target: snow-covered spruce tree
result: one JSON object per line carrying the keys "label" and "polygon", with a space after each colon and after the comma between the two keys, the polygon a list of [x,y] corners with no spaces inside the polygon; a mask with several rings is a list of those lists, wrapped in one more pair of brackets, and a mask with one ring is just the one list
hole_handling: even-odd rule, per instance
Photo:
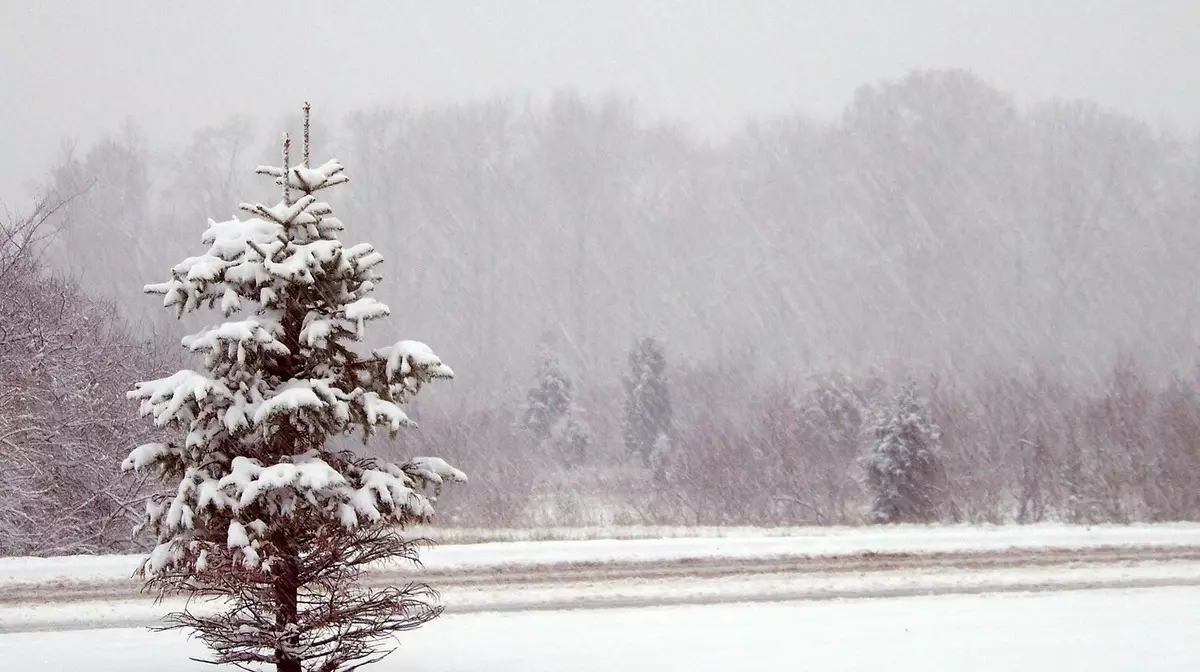
{"label": "snow-covered spruce tree", "polygon": [[444,482],[465,482],[465,476],[439,458],[416,458],[397,466],[326,445],[330,438],[362,429],[364,441],[381,426],[394,433],[412,424],[401,407],[429,381],[454,375],[426,345],[408,340],[361,353],[354,345],[365,337],[364,323],[388,315],[388,307],[370,297],[382,257],[368,244],[345,246],[337,239],[344,226],[314,194],[348,181],[336,159],[310,168],[306,104],[304,161],[290,168],[285,134],[282,166],[258,168],[283,187],[283,201],[273,206],[242,204],[250,219],[210,222],[202,240],[209,250],[173,266],[170,281],[145,287],[179,315],[205,307],[218,307],[227,320],[182,340],[187,350],[205,357],[202,371],[184,370],[164,378],[138,384],[130,394],[159,427],[180,432],[178,441],[139,446],[124,460],[124,469],[156,470],[171,493],[148,503],[146,524],[157,536],[157,545],[140,571],[150,589],[221,600],[227,609],[219,615],[197,615],[189,609],[169,615],[161,629],[192,628],[212,650],[211,663],[231,663],[250,670],[272,663],[279,672],[345,672],[377,660],[391,652],[379,649],[397,632],[417,627],[440,614],[435,592],[423,585],[371,589],[358,582],[364,565],[394,559],[417,561],[417,546],[400,532],[407,523],[428,520]]}
{"label": "snow-covered spruce tree", "polygon": [[547,347],[543,347],[534,383],[528,392],[521,423],[533,442],[540,450],[571,468],[585,461],[592,442],[591,428],[582,417],[583,412],[574,401],[575,387],[569,375],[564,371],[553,352]]}
{"label": "snow-covered spruce tree", "polygon": [[549,438],[558,424],[567,416],[572,406],[574,389],[572,382],[553,355],[546,350],[542,355],[533,385],[527,393],[523,422],[525,428],[540,442]]}
{"label": "snow-covered spruce tree", "polygon": [[654,338],[646,337],[637,342],[628,355],[629,370],[624,377],[624,385],[626,393],[623,434],[626,448],[630,455],[639,458],[647,467],[660,459],[654,455],[656,445],[664,446],[669,444],[666,438],[670,436],[672,412],[666,379],[666,359],[661,347]]}
{"label": "snow-covered spruce tree", "polygon": [[941,430],[917,395],[914,383],[905,383],[889,405],[877,414],[871,427],[871,442],[863,459],[867,488],[871,497],[868,519],[870,523],[931,522],[936,520],[943,493],[940,441]]}

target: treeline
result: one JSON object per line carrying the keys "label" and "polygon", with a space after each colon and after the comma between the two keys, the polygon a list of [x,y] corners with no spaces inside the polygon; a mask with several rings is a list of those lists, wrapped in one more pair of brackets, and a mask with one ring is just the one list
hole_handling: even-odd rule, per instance
{"label": "treeline", "polygon": [[[679,125],[646,121],[630,103],[560,94],[543,103],[513,98],[457,105],[363,109],[314,128],[314,137],[347,165],[352,183],[336,203],[350,243],[370,239],[390,262],[380,299],[392,306],[394,331],[435,344],[459,377],[412,409],[423,427],[400,437],[429,451],[379,444],[380,452],[442,454],[469,472],[472,484],[445,503],[443,520],[474,525],[566,524],[571,522],[842,523],[867,521],[873,502],[863,461],[877,439],[875,415],[886,412],[904,377],[912,377],[938,433],[936,519],[945,521],[1154,520],[1196,517],[1196,364],[1200,311],[1193,270],[1200,237],[1200,144],[1086,102],[1052,101],[1024,107],[967,72],[934,70],[864,87],[832,123],[793,117],[756,121],[722,142],[704,142]],[[37,527],[73,502],[96,506],[110,482],[138,424],[123,393],[164,355],[158,345],[200,325],[169,323],[140,290],[199,247],[207,219],[227,219],[242,200],[273,198],[244,166],[277,161],[278,139],[258,130],[298,126],[234,117],[171,147],[149,147],[133,123],[86,148],[68,146],[40,187],[66,203],[45,218],[46,243],[35,287],[72,297],[51,310],[21,306],[20,293],[4,292],[8,330],[82,331],[104,347],[47,349],[41,360],[5,340],[5,393],[40,400],[39,420],[10,404],[0,410],[6,428],[41,442],[39,448],[4,449],[0,504],[8,516],[0,553],[116,548],[128,535],[65,515],[56,538]],[[627,413],[631,346],[650,335],[661,345],[672,412],[670,427],[631,444]],[[64,381],[79,375],[94,390],[71,402],[84,419],[54,424],[61,394],[26,369],[53,355]],[[69,441],[81,457],[50,459]],[[115,502],[98,516],[113,521],[123,507]],[[85,464],[60,480],[52,470]],[[71,484],[86,472],[90,489]]]}
{"label": "treeline", "polygon": [[[456,387],[484,405],[517,393],[546,331],[563,340],[563,362],[588,384],[616,385],[614,366],[630,341],[645,334],[665,335],[680,361],[698,362],[735,350],[760,372],[911,370],[975,378],[1027,362],[1097,390],[1094,371],[1111,369],[1118,351],[1135,349],[1157,381],[1190,370],[1196,356],[1200,295],[1193,290],[1194,252],[1200,245],[1200,153],[1196,143],[1082,101],[1052,101],[1024,108],[967,72],[934,70],[861,88],[839,119],[826,124],[795,117],[748,123],[744,131],[719,143],[703,142],[678,125],[646,122],[631,104],[559,95],[544,103],[513,99],[421,108],[395,107],[354,111],[313,131],[350,169],[354,185],[336,205],[353,226],[349,239],[374,241],[394,265],[384,299],[395,309],[396,328],[448,346],[444,356],[464,372]],[[87,149],[69,150],[44,185],[65,194],[91,187],[67,208],[61,221],[72,233],[55,252],[58,262],[141,318],[164,319],[140,297],[140,287],[179,256],[194,252],[207,218],[228,219],[241,199],[271,197],[243,166],[276,161],[277,137],[257,130],[297,126],[233,119],[199,131],[181,147],[149,148],[132,125]]]}
{"label": "treeline", "polygon": [[[663,378],[673,412],[666,423],[645,422],[645,407],[626,384],[623,411],[606,404],[586,416],[596,432],[586,459],[529,430],[527,409],[546,397],[543,378],[533,384],[526,400],[462,415],[425,413],[417,440],[477,469],[481,476],[442,509],[449,522],[469,526],[581,525],[615,524],[738,525],[860,524],[876,522],[1015,523],[1054,521],[1080,523],[1200,520],[1200,377],[1176,377],[1163,387],[1148,383],[1132,357],[1121,357],[1094,393],[1086,394],[1036,368],[1025,373],[998,372],[972,387],[934,375],[914,382],[826,373],[792,381],[761,383],[731,361],[670,369]],[[637,453],[636,426],[661,425],[664,437],[652,458]],[[556,416],[564,428],[582,413],[577,401],[567,398]],[[879,459],[890,460],[881,478],[871,468]],[[897,502],[897,513],[879,512]],[[922,465],[916,451],[929,450]]]}

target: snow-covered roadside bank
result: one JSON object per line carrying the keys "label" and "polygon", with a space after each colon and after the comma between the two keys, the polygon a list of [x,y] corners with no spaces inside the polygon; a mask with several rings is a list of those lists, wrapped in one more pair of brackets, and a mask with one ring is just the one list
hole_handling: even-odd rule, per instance
{"label": "snow-covered roadside bank", "polygon": [[[990,535],[1002,530],[1024,530],[1035,536],[1079,534],[1068,530],[1083,530],[1088,533],[1099,530],[1173,529],[1183,533],[1200,530],[1200,523],[1182,522],[1178,523],[1138,523],[1122,525],[1108,523],[1096,526],[1070,525],[1059,523],[984,525],[936,525],[900,524],[883,527],[853,526],[777,526],[765,527],[743,526],[692,526],[626,525],[526,528],[470,528],[439,525],[417,525],[410,528],[411,533],[431,540],[441,545],[461,545],[506,542],[624,540],[694,538],[711,538],[730,539],[770,537],[813,537],[859,535],[908,536],[930,532],[955,535],[960,537],[979,534]],[[1121,534],[1116,532],[1100,532],[1100,534]]]}
{"label": "snow-covered roadside bank", "polygon": [[[1061,550],[1148,546],[1200,548],[1200,524],[1078,526],[1047,524],[1024,526],[906,526],[858,528],[785,528],[770,530],[731,527],[729,536],[715,536],[716,528],[701,528],[701,535],[650,539],[588,539],[569,541],[520,541],[439,545],[425,549],[421,559],[427,571],[444,572],[495,567],[534,567],[543,565],[640,561],[647,562],[683,561],[707,558],[829,557],[870,553],[942,553],[1008,550]],[[8,586],[57,585],[127,581],[142,560],[142,556],[125,555],[119,556],[79,556],[48,558],[0,558],[0,595]]]}

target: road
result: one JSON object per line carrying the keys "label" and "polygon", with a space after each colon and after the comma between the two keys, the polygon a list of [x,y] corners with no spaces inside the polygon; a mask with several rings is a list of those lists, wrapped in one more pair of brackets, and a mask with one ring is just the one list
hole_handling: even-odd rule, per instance
{"label": "road", "polygon": [[[746,558],[713,557],[676,560],[617,560],[410,571],[376,571],[365,575],[369,585],[396,585],[419,579],[439,589],[449,614],[731,603],[827,600],[845,598],[1058,591],[1108,588],[1200,586],[1200,547],[1141,545],[1076,549],[983,550],[966,552],[868,553],[815,557],[785,556]],[[181,600],[169,597],[160,605],[141,592],[132,579],[5,586],[0,592],[0,632],[127,627],[153,624],[162,613],[181,607]]]}

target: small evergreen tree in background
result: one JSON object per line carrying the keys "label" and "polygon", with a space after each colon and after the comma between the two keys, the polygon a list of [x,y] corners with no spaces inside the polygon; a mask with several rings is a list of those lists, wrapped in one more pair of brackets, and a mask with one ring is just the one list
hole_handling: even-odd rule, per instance
{"label": "small evergreen tree in background", "polygon": [[145,287],[179,314],[217,306],[227,320],[183,339],[183,346],[204,358],[204,367],[137,384],[129,395],[159,427],[181,433],[179,440],[140,446],[126,458],[123,468],[156,471],[170,491],[148,503],[146,523],[158,542],[140,571],[152,589],[220,600],[227,608],[217,616],[171,613],[162,629],[193,628],[212,651],[211,662],[243,667],[273,664],[279,672],[346,672],[384,657],[380,646],[397,632],[418,627],[440,614],[435,592],[423,585],[369,589],[358,582],[365,565],[391,559],[417,560],[417,546],[400,532],[406,524],[429,519],[443,483],[467,481],[464,475],[439,458],[415,458],[397,465],[329,446],[328,439],[361,429],[365,440],[382,426],[391,434],[413,425],[401,407],[429,381],[454,375],[426,345],[411,340],[360,352],[354,344],[364,340],[366,323],[389,314],[388,307],[369,296],[381,277],[374,271],[383,259],[369,244],[345,246],[337,239],[344,226],[315,194],[348,181],[337,160],[310,167],[308,108],[305,104],[304,162],[290,167],[285,134],[282,166],[258,168],[282,186],[283,200],[274,206],[242,204],[250,219],[210,223],[202,239],[209,249],[174,266],[169,281]]}
{"label": "small evergreen tree in background", "polygon": [[868,520],[872,523],[931,522],[936,520],[943,493],[940,448],[941,431],[916,393],[915,385],[910,382],[902,387],[888,406],[877,414],[871,427],[871,443],[863,460],[866,476],[866,485],[871,498]]}
{"label": "small evergreen tree in background", "polygon": [[672,410],[666,378],[666,359],[660,344],[653,338],[647,337],[638,341],[628,354],[629,370],[623,380],[626,393],[623,434],[626,448],[630,455],[642,461],[643,465],[654,468],[658,474],[664,466],[665,453],[670,445],[669,437],[671,432]]}
{"label": "small evergreen tree in background", "polygon": [[540,451],[569,467],[577,466],[585,462],[592,443],[592,430],[583,417],[583,411],[575,401],[575,386],[548,345],[543,344],[538,368],[533,385],[529,391],[523,411],[522,425]]}
{"label": "small evergreen tree in background", "polygon": [[539,442],[549,439],[559,424],[569,415],[573,402],[574,386],[570,378],[562,368],[558,360],[548,348],[543,348],[534,382],[527,394],[523,422],[525,428]]}

